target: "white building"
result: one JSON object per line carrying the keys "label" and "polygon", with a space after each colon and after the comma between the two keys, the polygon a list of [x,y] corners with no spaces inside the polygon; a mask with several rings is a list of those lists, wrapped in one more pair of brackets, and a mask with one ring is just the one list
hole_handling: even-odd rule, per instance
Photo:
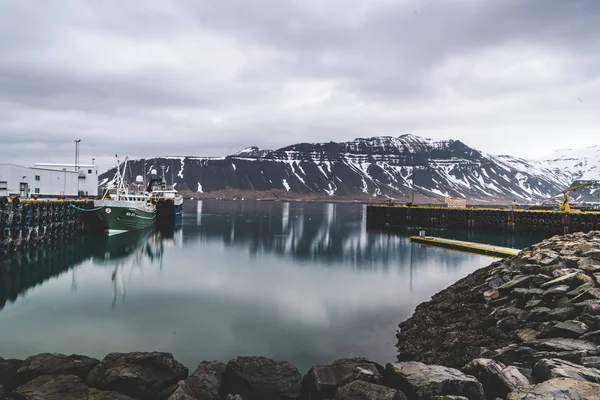
{"label": "white building", "polygon": [[59,196],[64,196],[73,198],[78,196],[87,197],[96,197],[98,193],[98,170],[96,165],[52,164],[39,164],[30,167],[11,164],[0,164],[0,196],[7,196],[18,195],[24,198],[37,196],[41,198],[55,198]]}

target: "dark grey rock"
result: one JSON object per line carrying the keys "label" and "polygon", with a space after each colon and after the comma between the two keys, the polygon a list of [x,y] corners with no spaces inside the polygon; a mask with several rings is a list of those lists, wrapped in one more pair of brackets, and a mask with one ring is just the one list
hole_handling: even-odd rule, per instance
{"label": "dark grey rock", "polygon": [[119,393],[108,391],[103,391],[86,386],[83,382],[81,378],[75,375],[43,375],[19,387],[11,394],[7,398],[7,400],[77,400],[81,399],[94,400],[133,400],[132,398]]}
{"label": "dark grey rock", "polygon": [[529,316],[528,321],[541,322],[547,320],[549,315],[552,310],[550,308],[544,307],[537,307],[530,310],[529,311]]}
{"label": "dark grey rock", "polygon": [[567,285],[570,289],[574,289],[579,286],[583,284],[591,281],[591,278],[581,271],[577,271],[559,277],[543,284],[541,287],[545,289],[555,286],[560,285]]}
{"label": "dark grey rock", "polygon": [[516,288],[511,292],[511,296],[515,297],[524,301],[527,301],[537,296],[542,296],[545,292],[545,290],[537,288]]}
{"label": "dark grey rock", "polygon": [[528,310],[538,307],[542,302],[542,300],[540,299],[533,299],[526,302],[524,307]]}
{"label": "dark grey rock", "polygon": [[594,284],[590,282],[588,282],[572,290],[567,293],[567,296],[571,297],[575,297],[580,295],[588,290],[592,288],[594,288]]}
{"label": "dark grey rock", "polygon": [[600,315],[581,314],[578,318],[578,320],[585,323],[589,327],[591,331],[600,330]]}
{"label": "dark grey rock", "polygon": [[505,398],[510,392],[530,386],[529,380],[514,366],[508,367],[501,363],[493,360],[480,358],[474,360],[463,368],[462,371],[469,375],[473,376],[481,383],[488,398],[495,398],[495,396]]}
{"label": "dark grey rock", "polygon": [[586,290],[582,293],[575,297],[571,300],[573,303],[577,303],[589,300],[600,300],[600,288],[591,288]]}
{"label": "dark grey rock", "polygon": [[586,257],[590,258],[595,261],[600,261],[600,249],[593,249],[582,254],[583,257]]}
{"label": "dark grey rock", "polygon": [[473,377],[465,374],[458,370],[441,366],[430,366],[419,362],[387,363],[384,381],[387,386],[401,390],[409,399],[414,400],[429,399],[436,395],[457,395],[466,397],[470,400],[484,400],[485,396],[482,385]]}
{"label": "dark grey rock", "polygon": [[555,352],[543,351],[539,351],[534,353],[534,362],[537,362],[542,359],[559,359],[569,361],[574,363],[581,364],[581,360],[588,355],[588,351],[571,351]]}
{"label": "dark grey rock", "polygon": [[110,353],[87,375],[86,382],[89,386],[105,390],[112,390],[134,397],[146,399],[153,399],[158,397],[160,392],[175,384],[188,376],[188,369],[175,360],[171,353],[155,352],[148,353],[140,352],[133,353]]}
{"label": "dark grey rock", "polygon": [[221,397],[230,394],[240,394],[244,400],[290,400],[299,399],[301,394],[301,384],[302,376],[296,367],[286,361],[277,361],[264,357],[238,357],[228,362],[223,378],[221,389]]}
{"label": "dark grey rock", "polygon": [[517,326],[517,319],[513,316],[509,316],[507,317],[502,319],[497,322],[497,327],[504,332],[514,331]]}
{"label": "dark grey rock", "polygon": [[462,396],[444,395],[440,396],[434,396],[430,399],[435,400],[468,400],[466,397]]}
{"label": "dark grey rock", "polygon": [[568,321],[560,322],[553,321],[544,324],[544,328],[540,327],[540,332],[537,338],[557,338],[561,337],[566,338],[578,338],[584,334],[589,331],[589,327],[584,323],[579,321],[569,320]]}
{"label": "dark grey rock", "polygon": [[527,345],[532,347],[540,351],[565,352],[566,351],[584,351],[589,353],[587,354],[596,353],[596,345],[592,342],[578,339],[558,338],[552,338],[550,339],[539,339],[527,343]]}
{"label": "dark grey rock", "polygon": [[574,319],[579,313],[576,308],[569,306],[559,307],[552,310],[545,317],[544,321],[552,321],[550,320],[559,321],[564,321]]}
{"label": "dark grey rock", "polygon": [[25,383],[43,375],[74,375],[83,378],[99,363],[99,360],[81,355],[68,355],[56,353],[52,354],[48,353],[42,353],[26,358],[23,362],[16,374],[16,380],[18,385]]}
{"label": "dark grey rock", "polygon": [[216,361],[210,362],[202,362],[194,373],[184,380],[178,382],[173,393],[169,396],[169,400],[186,400],[191,399],[218,400],[220,397],[219,392],[221,385],[222,379],[226,366],[223,362]]}
{"label": "dark grey rock", "polygon": [[539,332],[534,329],[528,328],[517,331],[516,334],[517,336],[521,342],[528,342],[536,339]]}
{"label": "dark grey rock", "polygon": [[600,300],[592,300],[585,302],[585,304],[582,312],[587,314],[594,315],[600,315]]}
{"label": "dark grey rock", "polygon": [[534,277],[534,275],[528,275],[524,276],[518,277],[502,285],[497,288],[501,295],[509,294],[513,289],[521,287],[528,288],[530,282]]}
{"label": "dark grey rock", "polygon": [[553,278],[554,279],[571,274],[577,273],[581,271],[580,270],[574,266],[569,267],[565,265],[565,268],[556,268],[552,270],[551,274]]}
{"label": "dark grey rock", "polygon": [[408,400],[406,396],[401,391],[387,387],[363,381],[355,381],[337,389],[335,395],[335,400]]}
{"label": "dark grey rock", "polygon": [[544,274],[536,274],[530,283],[530,287],[535,288],[541,288],[541,285],[553,279],[549,276]]}
{"label": "dark grey rock", "polygon": [[226,400],[243,400],[243,398],[238,394],[232,395],[234,394],[229,394],[228,396],[227,394]]}
{"label": "dark grey rock", "polygon": [[593,368],[600,369],[600,356],[591,356],[589,357],[582,357],[581,362],[582,366]]}
{"label": "dark grey rock", "polygon": [[600,385],[594,383],[578,381],[573,379],[562,378],[552,379],[527,389],[522,389],[508,395],[507,400],[596,400],[600,400]]}
{"label": "dark grey rock", "polygon": [[539,383],[550,379],[559,378],[569,378],[582,381],[587,381],[596,383],[600,383],[600,370],[586,367],[565,360],[555,359],[542,359],[535,364],[533,370],[533,376]]}
{"label": "dark grey rock", "polygon": [[504,284],[504,282],[502,279],[495,277],[489,277],[486,282],[488,285],[490,289],[495,289]]}
{"label": "dark grey rock", "polygon": [[544,302],[549,303],[554,303],[558,299],[565,296],[569,289],[569,285],[557,285],[549,288],[542,293],[542,298]]}
{"label": "dark grey rock", "polygon": [[348,359],[335,360],[332,364],[324,365],[316,365],[311,368],[303,379],[302,386],[303,395],[315,400],[333,398],[337,388],[357,380],[365,381],[370,383],[379,384],[382,380],[385,369],[380,365],[374,362],[364,358],[352,358]]}
{"label": "dark grey rock", "polygon": [[530,347],[513,344],[490,352],[483,353],[481,357],[491,358],[506,365],[525,366],[532,366],[534,362],[534,357],[535,351]]}
{"label": "dark grey rock", "polygon": [[512,306],[506,306],[508,307],[504,307],[496,309],[492,314],[495,318],[499,320],[510,316],[516,317],[520,315],[523,311],[522,309]]}
{"label": "dark grey rock", "polygon": [[589,265],[584,265],[580,266],[580,269],[592,273],[600,272],[600,265],[594,264],[587,264]]}
{"label": "dark grey rock", "polygon": [[587,340],[595,342],[596,344],[600,344],[600,330],[595,331],[591,332],[590,332],[583,335],[581,337],[582,340]]}
{"label": "dark grey rock", "polygon": [[0,399],[3,395],[8,393],[18,386],[16,379],[16,375],[18,370],[22,364],[22,360],[10,359],[6,359],[0,358]]}

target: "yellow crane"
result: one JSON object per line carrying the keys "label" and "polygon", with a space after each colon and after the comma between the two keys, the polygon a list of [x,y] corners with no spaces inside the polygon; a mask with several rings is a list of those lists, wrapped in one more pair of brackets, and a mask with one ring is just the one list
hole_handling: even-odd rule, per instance
{"label": "yellow crane", "polygon": [[568,192],[574,191],[581,188],[597,184],[599,182],[597,181],[591,181],[575,186],[571,187],[563,191],[562,190],[563,196],[563,201],[559,206],[560,211],[564,212],[565,213],[570,213],[571,211],[570,205],[568,203]]}

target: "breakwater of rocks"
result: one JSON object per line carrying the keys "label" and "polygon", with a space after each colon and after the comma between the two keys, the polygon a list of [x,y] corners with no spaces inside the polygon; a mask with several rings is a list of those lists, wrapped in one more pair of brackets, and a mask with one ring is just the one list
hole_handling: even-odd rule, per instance
{"label": "breakwater of rocks", "polygon": [[554,237],[524,250],[518,255],[482,268],[432,297],[430,301],[419,305],[410,319],[400,324],[398,335],[398,362],[381,365],[364,358],[341,359],[326,365],[316,365],[304,374],[288,362],[259,357],[238,357],[226,363],[216,361],[202,362],[192,374],[169,353],[112,353],[99,360],[79,355],[41,354],[22,360],[0,360],[0,399],[80,399],[257,400],[333,399],[338,400],[477,400],[600,399],[600,231]]}

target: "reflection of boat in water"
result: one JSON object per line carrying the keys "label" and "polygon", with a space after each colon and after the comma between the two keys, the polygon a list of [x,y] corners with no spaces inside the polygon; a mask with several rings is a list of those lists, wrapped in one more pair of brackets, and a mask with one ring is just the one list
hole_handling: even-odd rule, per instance
{"label": "reflection of boat in water", "polygon": [[95,244],[92,259],[93,264],[113,268],[111,278],[113,289],[113,296],[112,307],[116,305],[117,297],[122,297],[123,302],[125,298],[125,272],[131,275],[135,269],[141,268],[148,264],[158,263],[161,270],[164,252],[177,237],[175,233],[178,229],[159,230],[149,229],[138,231],[127,232],[114,236],[100,236]]}

